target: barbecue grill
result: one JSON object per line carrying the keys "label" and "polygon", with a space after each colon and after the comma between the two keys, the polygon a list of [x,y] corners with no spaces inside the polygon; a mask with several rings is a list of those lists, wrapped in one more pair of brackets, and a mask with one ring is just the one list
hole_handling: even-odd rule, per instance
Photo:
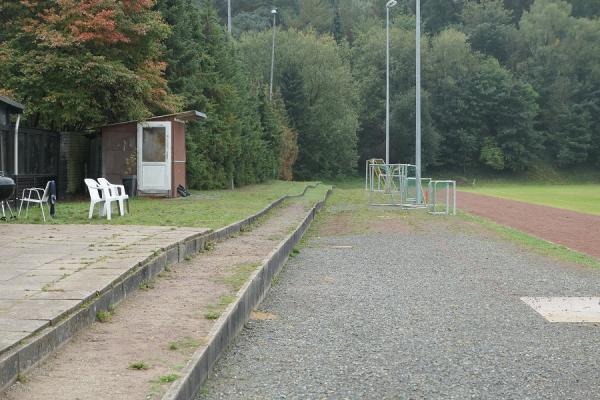
{"label": "barbecue grill", "polygon": [[8,177],[0,176],[0,206],[2,214],[0,220],[7,220],[5,210],[5,206],[8,210],[11,218],[15,218],[8,201],[12,196],[14,192],[16,186],[14,180]]}

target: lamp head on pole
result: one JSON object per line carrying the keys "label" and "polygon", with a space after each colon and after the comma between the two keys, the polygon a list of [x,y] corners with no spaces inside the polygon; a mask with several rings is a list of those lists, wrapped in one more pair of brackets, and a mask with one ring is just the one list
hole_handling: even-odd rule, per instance
{"label": "lamp head on pole", "polygon": [[272,14],[277,14],[277,9],[275,8],[274,7],[271,11]]}
{"label": "lamp head on pole", "polygon": [[386,4],[386,8],[390,8],[395,6],[397,5],[397,1],[395,0],[389,0]]}

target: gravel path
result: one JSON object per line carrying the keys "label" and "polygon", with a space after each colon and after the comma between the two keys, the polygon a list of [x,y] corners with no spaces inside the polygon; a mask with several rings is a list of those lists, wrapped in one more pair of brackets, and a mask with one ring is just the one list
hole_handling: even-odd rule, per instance
{"label": "gravel path", "polygon": [[600,259],[600,216],[587,214],[561,209],[483,195],[465,192],[459,192],[457,201],[460,208],[473,214],[487,218],[503,225],[508,226],[546,240],[563,245],[572,249]]}
{"label": "gravel path", "polygon": [[219,362],[198,399],[342,399],[346,398],[457,399],[589,399],[600,398],[600,324],[551,324],[520,300],[520,296],[599,296],[600,270],[562,264],[532,255],[512,245],[472,233],[445,228],[440,224],[438,231],[313,238],[296,258],[292,259],[261,306],[261,311],[276,315],[276,320],[253,320]]}

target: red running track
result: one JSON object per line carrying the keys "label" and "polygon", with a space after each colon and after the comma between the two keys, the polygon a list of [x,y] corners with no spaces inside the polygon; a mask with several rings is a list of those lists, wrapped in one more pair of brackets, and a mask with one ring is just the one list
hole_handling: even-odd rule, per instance
{"label": "red running track", "polygon": [[464,192],[457,192],[457,206],[462,209],[472,214],[490,219],[498,223],[546,240],[592,256],[600,259],[600,216],[582,213],[561,209],[483,195]]}

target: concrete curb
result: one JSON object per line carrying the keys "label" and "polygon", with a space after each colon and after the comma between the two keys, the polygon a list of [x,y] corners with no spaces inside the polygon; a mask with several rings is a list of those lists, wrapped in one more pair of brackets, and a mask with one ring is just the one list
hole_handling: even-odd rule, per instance
{"label": "concrete curb", "polygon": [[298,195],[286,195],[279,198],[257,213],[247,218],[217,230],[192,235],[180,241],[161,249],[154,255],[132,266],[129,272],[88,298],[72,312],[33,334],[17,346],[0,355],[0,393],[9,386],[16,381],[17,377],[30,369],[64,344],[79,330],[92,324],[96,319],[97,312],[106,311],[116,305],[136,291],[142,284],[154,278],[165,269],[182,261],[187,257],[205,249],[210,242],[222,241],[239,232],[245,227],[253,223],[289,198],[303,197],[308,190],[316,188],[320,183],[313,185],[306,185],[303,191]]}
{"label": "concrete curb", "polygon": [[263,262],[262,266],[257,269],[239,291],[234,302],[228,306],[208,335],[208,344],[194,353],[191,359],[182,371],[183,376],[171,386],[161,400],[190,400],[194,398],[201,386],[206,380],[212,368],[223,352],[240,331],[249,318],[251,312],[263,299],[270,288],[272,279],[280,270],[287,260],[289,255],[294,247],[300,240],[333,190],[329,189],[323,200],[315,204],[295,230],[269,254]]}

